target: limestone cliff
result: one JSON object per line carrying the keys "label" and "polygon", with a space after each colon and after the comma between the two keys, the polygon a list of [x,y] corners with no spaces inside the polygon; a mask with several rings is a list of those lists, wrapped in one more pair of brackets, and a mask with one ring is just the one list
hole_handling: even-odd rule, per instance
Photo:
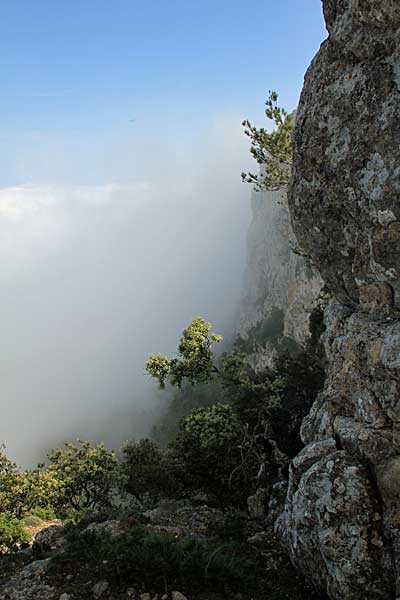
{"label": "limestone cliff", "polygon": [[294,236],[289,220],[286,189],[276,192],[266,192],[252,191],[252,222],[247,236],[248,253],[247,266],[245,274],[238,332],[243,341],[251,345],[252,358],[254,366],[259,369],[271,364],[273,357],[281,350],[303,346],[310,335],[310,314],[320,303],[322,280],[316,271],[312,269],[306,259],[293,252],[296,245]]}
{"label": "limestone cliff", "polygon": [[399,317],[400,287],[400,3],[396,0],[322,0],[329,35],[307,72],[296,121],[294,171],[289,197],[289,205],[293,227],[300,245],[318,268],[334,299],[326,310],[324,342],[329,365],[324,390],[303,424],[302,437],[306,447],[292,463],[285,510],[277,525],[290,551],[294,564],[333,600],[392,599],[400,597],[400,321]]}

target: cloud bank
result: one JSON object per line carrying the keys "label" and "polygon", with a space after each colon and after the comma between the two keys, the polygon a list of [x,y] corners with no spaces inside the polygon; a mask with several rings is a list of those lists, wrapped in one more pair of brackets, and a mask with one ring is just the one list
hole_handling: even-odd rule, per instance
{"label": "cloud bank", "polygon": [[[247,145],[239,127],[227,122],[213,128],[175,153],[165,153],[161,142],[144,181],[89,185],[33,183],[0,189],[0,312],[1,332],[0,382],[2,410],[0,441],[6,444],[9,456],[26,465],[34,464],[48,447],[81,437],[99,440],[115,445],[127,438],[146,434],[161,398],[154,383],[144,374],[144,363],[149,352],[173,353],[182,327],[194,316],[203,315],[220,331],[229,329],[235,316],[245,259],[245,238],[249,217],[249,190],[240,182],[240,172],[247,167]],[[178,157],[185,154],[184,167]]]}

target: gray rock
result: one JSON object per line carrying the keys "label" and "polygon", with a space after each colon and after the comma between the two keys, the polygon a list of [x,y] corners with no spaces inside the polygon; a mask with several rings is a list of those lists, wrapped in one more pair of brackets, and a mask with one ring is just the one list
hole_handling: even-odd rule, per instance
{"label": "gray rock", "polygon": [[255,546],[259,546],[261,547],[265,545],[266,541],[268,541],[270,537],[270,533],[266,531],[262,531],[254,534],[248,538],[247,539],[247,543]]}
{"label": "gray rock", "polygon": [[397,296],[400,291],[400,206],[398,200],[400,188],[400,128],[398,116],[400,107],[400,67],[399,4],[394,0],[375,2],[360,0],[323,0],[329,35],[307,73],[296,118],[294,176],[289,195],[289,204],[293,227],[301,247],[309,254],[325,281],[338,299],[346,303],[358,303],[361,286],[380,282],[390,284]]}
{"label": "gray rock", "polygon": [[124,534],[124,530],[123,526],[120,521],[114,520],[109,520],[99,523],[92,523],[87,526],[82,532],[83,536],[88,533],[93,533],[97,535],[101,534],[106,533],[112,537],[117,537]]}
{"label": "gray rock", "polygon": [[26,566],[16,574],[4,585],[0,587],[0,593],[3,595],[9,594],[12,600],[39,600],[54,600],[56,592],[54,588],[45,583],[44,578],[50,563],[50,559],[36,561]]}
{"label": "gray rock", "polygon": [[159,507],[146,512],[145,515],[150,521],[152,527],[156,530],[161,530],[180,535],[192,537],[203,537],[207,534],[208,528],[219,524],[222,525],[224,521],[224,515],[220,510],[203,505],[194,505],[190,503],[172,502],[162,502]]}
{"label": "gray rock", "polygon": [[261,520],[266,517],[266,513],[268,501],[268,494],[266,489],[258,488],[254,495],[250,496],[247,501],[249,516],[253,519]]}
{"label": "gray rock", "polygon": [[312,269],[308,261],[291,250],[297,244],[290,223],[287,204],[286,189],[274,192],[252,192],[252,208],[253,218],[247,236],[247,263],[243,285],[243,293],[240,309],[238,335],[251,346],[251,364],[257,370],[262,370],[271,365],[279,350],[298,345],[303,346],[310,335],[309,320],[311,312],[320,302],[319,297],[323,283],[318,273]]}
{"label": "gray rock", "polygon": [[310,256],[335,298],[325,311],[325,331],[323,341],[329,366],[324,389],[303,424],[301,434],[306,447],[292,462],[285,508],[275,525],[288,547],[293,562],[317,587],[327,590],[331,600],[387,600],[400,595],[400,323],[399,315],[400,269],[400,126],[398,117],[400,105],[400,4],[394,0],[322,0],[329,36],[308,70],[296,119],[294,169],[289,195],[289,206],[293,228],[301,246]]}
{"label": "gray rock", "polygon": [[291,472],[286,508],[283,519],[277,523],[290,550],[293,564],[320,588],[326,589],[330,598],[357,600],[361,598],[390,598],[390,589],[382,572],[383,552],[382,523],[378,504],[368,473],[363,465],[341,451],[333,449],[327,454],[327,447],[317,442],[296,459],[296,473]]}
{"label": "gray rock", "polygon": [[60,525],[52,525],[43,529],[37,533],[34,539],[34,547],[38,548],[43,551],[49,551],[58,549],[62,547],[65,542],[64,533],[64,527]]}
{"label": "gray rock", "polygon": [[110,584],[106,581],[100,581],[94,585],[92,590],[93,594],[96,599],[101,597],[108,588]]}

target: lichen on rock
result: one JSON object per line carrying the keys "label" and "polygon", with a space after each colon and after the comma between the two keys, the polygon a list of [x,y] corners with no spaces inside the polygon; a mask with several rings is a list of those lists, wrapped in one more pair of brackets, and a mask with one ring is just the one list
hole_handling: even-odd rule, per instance
{"label": "lichen on rock", "polygon": [[293,227],[302,248],[311,255],[324,280],[336,296],[346,303],[358,303],[360,285],[378,282],[389,282],[398,296],[400,289],[400,206],[398,200],[400,188],[400,122],[398,117],[400,106],[400,46],[398,29],[400,25],[400,5],[395,1],[324,0],[324,8],[329,36],[308,70],[297,114],[294,141],[294,173],[289,199]]}
{"label": "lichen on rock", "polygon": [[296,118],[293,177],[289,193],[289,206],[293,228],[301,247],[312,259],[334,298],[325,311],[324,347],[329,365],[324,389],[303,423],[302,438],[306,447],[292,463],[284,513],[278,519],[277,526],[297,567],[332,599],[393,599],[400,596],[400,206],[400,3],[396,0],[322,0],[329,35],[308,70]]}

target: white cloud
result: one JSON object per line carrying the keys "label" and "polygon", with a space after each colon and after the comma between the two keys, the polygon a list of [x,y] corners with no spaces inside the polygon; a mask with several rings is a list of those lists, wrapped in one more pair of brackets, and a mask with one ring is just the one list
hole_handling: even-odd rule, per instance
{"label": "white cloud", "polygon": [[116,443],[128,435],[143,434],[148,419],[142,414],[157,405],[157,394],[154,384],[145,377],[143,365],[148,353],[154,351],[173,352],[181,328],[195,315],[202,314],[211,320],[219,330],[232,321],[238,299],[245,256],[245,238],[249,214],[248,190],[240,181],[240,173],[246,166],[247,150],[240,131],[229,122],[213,126],[203,139],[192,140],[193,147],[187,149],[183,168],[177,152],[168,154],[160,143],[158,150],[163,159],[153,163],[144,182],[88,186],[33,184],[0,189],[0,320],[2,335],[2,352],[0,356],[0,380],[3,408],[0,430],[0,440],[7,444],[10,455],[28,464],[36,460],[44,447],[81,436],[103,437]]}

